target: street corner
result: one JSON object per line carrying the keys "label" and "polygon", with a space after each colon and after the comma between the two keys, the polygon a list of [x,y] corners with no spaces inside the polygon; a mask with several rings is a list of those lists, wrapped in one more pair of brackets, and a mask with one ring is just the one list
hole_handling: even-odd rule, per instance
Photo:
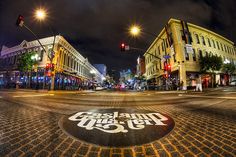
{"label": "street corner", "polygon": [[110,147],[129,147],[139,145],[143,145],[157,140],[165,136],[172,131],[175,125],[174,119],[167,115],[159,112],[153,111],[133,109],[121,109],[118,108],[114,109],[97,109],[77,112],[71,115],[64,116],[60,119],[59,124],[60,128],[68,135],[73,138],[93,144],[101,146]]}

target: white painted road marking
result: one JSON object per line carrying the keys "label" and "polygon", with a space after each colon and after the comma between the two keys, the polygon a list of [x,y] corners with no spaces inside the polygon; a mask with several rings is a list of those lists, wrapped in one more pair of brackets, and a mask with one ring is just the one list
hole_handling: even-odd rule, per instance
{"label": "white painted road marking", "polygon": [[54,96],[54,94],[39,94],[35,95],[27,95],[13,96],[14,97],[34,97],[47,96]]}
{"label": "white painted road marking", "polygon": [[179,96],[186,97],[191,97],[202,98],[206,98],[219,99],[231,99],[236,100],[236,97],[227,97],[221,96],[223,97],[209,96],[205,96],[201,95],[203,96],[199,95],[180,95],[179,93]]}

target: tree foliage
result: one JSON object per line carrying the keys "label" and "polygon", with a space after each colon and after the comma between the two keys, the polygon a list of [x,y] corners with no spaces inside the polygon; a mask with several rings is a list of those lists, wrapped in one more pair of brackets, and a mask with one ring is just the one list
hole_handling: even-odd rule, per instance
{"label": "tree foliage", "polygon": [[235,72],[236,68],[234,64],[232,63],[227,63],[229,64],[224,64],[222,68],[222,71],[225,73],[229,74],[233,74]]}
{"label": "tree foliage", "polygon": [[30,71],[35,63],[35,60],[33,60],[32,61],[31,56],[35,55],[35,52],[31,52],[29,53],[24,53],[19,59],[18,65],[18,69],[23,72],[25,72]]}
{"label": "tree foliage", "polygon": [[208,72],[206,71],[214,73],[215,71],[219,71],[222,67],[223,63],[222,58],[220,56],[212,55],[205,55],[207,56],[203,56],[201,57],[199,62],[200,66],[200,71],[203,73]]}

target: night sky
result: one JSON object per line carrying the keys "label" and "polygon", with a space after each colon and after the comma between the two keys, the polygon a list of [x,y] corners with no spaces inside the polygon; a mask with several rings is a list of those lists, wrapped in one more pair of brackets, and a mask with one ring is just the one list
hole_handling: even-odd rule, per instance
{"label": "night sky", "polygon": [[[85,57],[87,57],[92,64],[99,63],[103,63],[107,65],[108,69],[114,69],[118,71],[122,69],[131,68],[135,68],[136,64],[136,60],[138,56],[143,54],[143,52],[120,52],[119,44],[124,41],[134,47],[147,49],[154,39],[152,36],[148,36],[144,34],[137,39],[131,37],[128,33],[129,26],[134,23],[141,25],[144,30],[157,35],[171,17],[184,20],[202,26],[220,34],[236,42],[236,13],[235,9],[236,5],[236,0],[47,0],[43,1],[33,0],[0,0],[0,46],[5,45],[9,47],[18,44],[23,40],[31,41],[35,38],[26,30],[22,28],[17,28],[15,24],[17,16],[21,13],[25,18],[25,24],[27,25],[42,38],[53,35],[48,27],[51,25],[55,31],[63,36]],[[40,6],[47,9],[48,13],[48,19],[41,23],[33,19],[33,11]]]}

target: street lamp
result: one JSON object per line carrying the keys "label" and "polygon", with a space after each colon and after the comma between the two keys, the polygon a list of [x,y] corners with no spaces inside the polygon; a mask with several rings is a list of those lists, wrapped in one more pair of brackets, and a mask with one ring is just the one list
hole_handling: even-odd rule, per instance
{"label": "street lamp", "polygon": [[47,15],[46,11],[44,9],[40,8],[36,10],[35,13],[35,18],[39,20],[40,21],[45,19]]}
{"label": "street lamp", "polygon": [[134,25],[130,27],[129,31],[132,36],[137,36],[141,33],[141,29],[140,26],[136,25]]}

